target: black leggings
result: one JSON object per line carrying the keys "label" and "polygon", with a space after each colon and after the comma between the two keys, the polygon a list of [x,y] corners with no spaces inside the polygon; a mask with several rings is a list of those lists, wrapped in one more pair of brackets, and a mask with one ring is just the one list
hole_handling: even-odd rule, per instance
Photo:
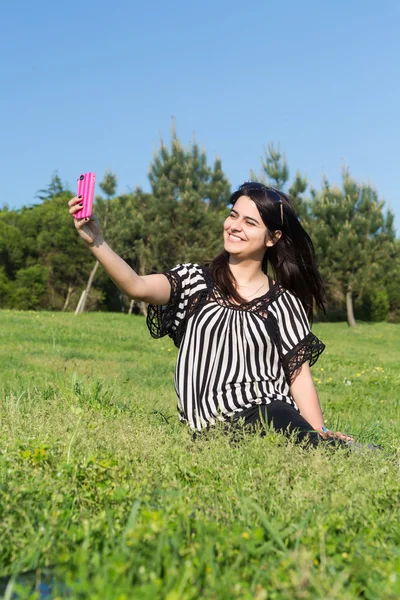
{"label": "black leggings", "polygon": [[315,446],[322,442],[339,445],[341,440],[333,439],[324,440],[300,414],[295,408],[286,402],[276,401],[268,404],[256,405],[234,415],[226,420],[227,431],[234,431],[241,422],[245,430],[254,430],[258,424],[261,425],[260,436],[266,436],[266,429],[265,425],[273,427],[277,431],[289,435],[293,434],[294,438],[297,443],[308,442],[310,445]]}

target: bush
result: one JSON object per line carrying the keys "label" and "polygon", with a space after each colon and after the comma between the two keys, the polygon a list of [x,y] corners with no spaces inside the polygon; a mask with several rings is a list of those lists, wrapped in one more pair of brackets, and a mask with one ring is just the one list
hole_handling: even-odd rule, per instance
{"label": "bush", "polygon": [[390,307],[388,294],[385,288],[372,290],[363,300],[362,311],[364,316],[367,320],[376,322],[388,320],[389,310]]}
{"label": "bush", "polygon": [[6,273],[4,268],[0,268],[0,307],[5,308],[9,306],[11,291],[12,287],[11,283],[7,277]]}
{"label": "bush", "polygon": [[397,270],[386,284],[385,287],[387,291],[388,295],[389,303],[389,321],[394,322],[400,322],[400,281],[399,270]]}
{"label": "bush", "polygon": [[37,265],[18,270],[15,281],[13,282],[12,301],[11,300],[12,307],[21,310],[34,310],[40,308],[40,303],[45,293],[48,277],[48,268]]}

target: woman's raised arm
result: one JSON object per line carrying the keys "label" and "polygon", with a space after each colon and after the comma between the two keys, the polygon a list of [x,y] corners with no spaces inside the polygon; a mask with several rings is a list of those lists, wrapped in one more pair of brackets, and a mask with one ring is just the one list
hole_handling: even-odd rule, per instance
{"label": "woman's raised arm", "polygon": [[169,302],[171,291],[171,287],[167,277],[161,274],[157,274],[144,276],[140,276],[117,254],[112,249],[104,240],[101,231],[99,220],[95,215],[86,219],[75,219],[74,214],[82,208],[79,197],[74,197],[69,203],[69,212],[74,220],[76,229],[84,242],[118,287],[122,291],[130,297],[139,300],[158,305],[163,305]]}

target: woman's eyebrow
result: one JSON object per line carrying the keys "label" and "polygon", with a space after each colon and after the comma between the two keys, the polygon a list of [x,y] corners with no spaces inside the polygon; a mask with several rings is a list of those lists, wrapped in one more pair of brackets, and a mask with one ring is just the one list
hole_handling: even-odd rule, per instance
{"label": "woman's eyebrow", "polygon": [[[247,216],[246,215],[245,219],[249,219],[255,221],[255,223],[259,224],[259,222],[255,219],[251,217]],[[235,214],[239,214],[236,210],[232,208],[231,211],[232,212],[237,213]]]}

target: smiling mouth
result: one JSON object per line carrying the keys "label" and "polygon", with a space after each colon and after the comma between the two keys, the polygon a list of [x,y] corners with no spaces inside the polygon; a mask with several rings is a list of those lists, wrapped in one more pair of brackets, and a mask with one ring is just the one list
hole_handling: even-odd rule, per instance
{"label": "smiling mouth", "polygon": [[243,240],[237,236],[236,236],[233,234],[229,233],[228,236],[229,239],[234,242],[245,241]]}

